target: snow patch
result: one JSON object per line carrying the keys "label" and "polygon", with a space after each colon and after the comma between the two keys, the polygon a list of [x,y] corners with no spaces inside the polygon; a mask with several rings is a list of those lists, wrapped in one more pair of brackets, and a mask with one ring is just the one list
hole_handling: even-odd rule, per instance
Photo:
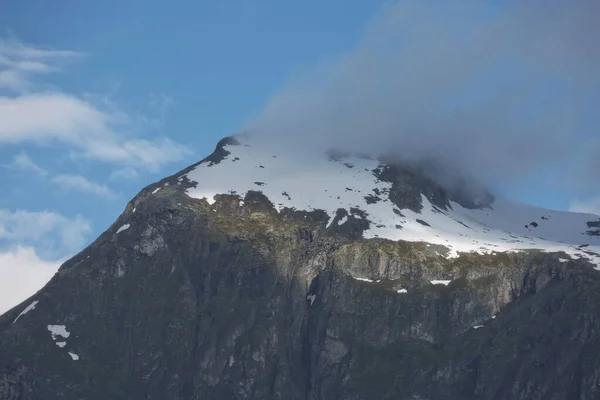
{"label": "snow patch", "polygon": [[68,353],[74,361],[79,360],[79,356],[77,354],[70,352],[68,352]]}
{"label": "snow patch", "polygon": [[200,197],[203,199],[207,201],[209,205],[213,205],[214,204],[216,200],[215,201],[214,195],[208,195],[210,196],[206,196]]}
{"label": "snow patch", "polygon": [[312,294],[307,296],[307,300],[311,301],[310,302],[311,307],[312,306],[316,298],[316,294]]}
{"label": "snow patch", "polygon": [[373,283],[374,281],[371,279],[358,277],[352,276],[355,280],[357,280],[367,282]]}
{"label": "snow patch", "polygon": [[399,289],[398,288],[397,293],[402,294],[409,292],[406,290],[408,289],[401,288],[403,289]]}
{"label": "snow patch", "polygon": [[151,194],[155,194],[162,188],[160,187],[159,187],[155,189]]}
{"label": "snow patch", "polygon": [[47,328],[50,332],[53,340],[56,340],[57,336],[61,336],[65,338],[65,339],[69,337],[70,336],[70,332],[68,332],[65,325],[48,325]]}
{"label": "snow patch", "polygon": [[128,224],[125,224],[118,229],[116,233],[117,234],[128,229],[130,226],[130,224],[126,223]]}
{"label": "snow patch", "polygon": [[38,302],[39,301],[35,300],[20,313],[15,319],[12,324],[13,324],[22,316],[26,314],[30,311],[34,309],[38,303]]}
{"label": "snow patch", "polygon": [[348,219],[347,215],[346,215],[338,221],[337,224],[340,225],[344,224]]}
{"label": "snow patch", "polygon": [[568,259],[562,258],[557,259],[560,261],[558,262],[565,263],[571,261]]}
{"label": "snow patch", "polygon": [[479,329],[485,327],[485,325],[477,325],[472,328],[474,329]]}
{"label": "snow patch", "polygon": [[61,348],[65,347],[66,346],[66,342],[64,341],[60,341],[62,342],[56,342],[56,345]]}
{"label": "snow patch", "polygon": [[135,213],[136,211],[136,207],[134,207],[132,213]]}
{"label": "snow patch", "polygon": [[448,286],[451,281],[452,280],[431,280],[430,283],[434,285],[443,285]]}

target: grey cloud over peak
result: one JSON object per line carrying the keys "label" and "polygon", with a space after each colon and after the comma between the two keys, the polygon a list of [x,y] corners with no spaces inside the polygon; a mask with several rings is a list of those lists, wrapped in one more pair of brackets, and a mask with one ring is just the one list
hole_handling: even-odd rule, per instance
{"label": "grey cloud over peak", "polygon": [[600,35],[600,2],[592,0],[523,0],[519,1],[459,0],[407,0],[389,3],[367,26],[361,39],[353,49],[292,79],[268,101],[262,113],[247,125],[248,130],[288,141],[360,151],[395,153],[401,158],[434,158],[459,169],[469,171],[491,186],[501,186],[542,176],[552,184],[561,185],[575,196],[591,195],[589,188],[600,170],[600,114],[596,111],[600,105],[600,47],[596,44]]}

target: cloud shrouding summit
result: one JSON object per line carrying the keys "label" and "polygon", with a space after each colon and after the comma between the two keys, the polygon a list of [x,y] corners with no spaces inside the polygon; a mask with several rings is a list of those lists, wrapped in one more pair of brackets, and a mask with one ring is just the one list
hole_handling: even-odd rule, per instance
{"label": "cloud shrouding summit", "polygon": [[433,157],[466,171],[471,171],[487,183],[499,187],[536,176],[548,179],[552,170],[552,184],[567,188],[577,196],[593,196],[589,187],[600,170],[600,115],[595,111],[600,104],[600,46],[596,45],[600,34],[600,1],[532,0],[499,2],[467,0],[435,1],[404,0],[390,4],[368,26],[361,40],[352,51],[317,67],[292,80],[268,102],[262,114],[247,126],[248,130],[297,142],[377,152],[391,152],[400,157]]}

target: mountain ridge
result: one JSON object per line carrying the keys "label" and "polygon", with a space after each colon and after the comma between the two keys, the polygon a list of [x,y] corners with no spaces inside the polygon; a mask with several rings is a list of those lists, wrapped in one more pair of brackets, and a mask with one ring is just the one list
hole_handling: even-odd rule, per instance
{"label": "mountain ridge", "polygon": [[[339,152],[333,157],[331,152],[310,154],[306,162],[303,155],[295,160],[288,150],[275,147],[262,153],[263,143],[255,144],[246,136],[222,140],[210,157],[175,175],[196,185],[186,191],[189,196],[213,200],[213,191],[243,193],[249,189],[264,192],[275,204],[275,208],[290,207],[302,210],[324,209],[331,218],[339,213],[351,214],[355,213],[370,223],[370,229],[365,231],[369,237],[380,237],[395,240],[422,240],[447,245],[429,232],[417,232],[405,233],[411,221],[403,214],[412,213],[412,220],[432,229],[432,221],[438,221],[445,236],[458,235],[449,241],[465,242],[460,237],[473,237],[475,242],[491,251],[495,248],[506,251],[530,248],[563,250],[574,256],[582,256],[579,246],[584,245],[592,262],[600,265],[600,240],[595,238],[593,225],[600,223],[600,216],[549,210],[494,197],[487,190],[479,189],[481,199],[472,199],[455,189],[451,192],[435,182],[422,166],[387,164],[379,160]],[[464,226],[474,222],[481,231],[474,235],[468,231],[449,226],[447,221],[435,217],[442,215]],[[460,242],[461,251],[475,251],[476,247]],[[508,231],[508,235],[500,234],[492,235],[487,228]],[[284,163],[277,163],[277,152],[284,152]],[[220,177],[218,168],[223,168],[227,179]],[[309,192],[298,194],[291,198],[292,190]],[[404,226],[404,231],[392,232],[399,226]],[[208,182],[202,182],[210,176],[218,177]],[[387,210],[378,206],[388,202]],[[318,165],[311,170],[305,164]],[[563,248],[555,242],[571,245]],[[277,185],[276,190],[264,185]],[[523,244],[510,246],[511,241]],[[343,184],[337,184],[340,179],[345,179]],[[543,241],[531,240],[532,236]],[[234,165],[247,162],[244,166]],[[497,212],[502,214],[491,218]],[[568,234],[560,234],[567,229]],[[220,189],[215,191],[211,185]],[[269,169],[276,171],[270,174]]]}
{"label": "mountain ridge", "polygon": [[[393,203],[384,199],[390,183],[378,183],[382,199],[369,205],[360,186],[346,192],[346,182],[336,182],[342,193],[353,196],[348,204],[333,203],[325,208],[293,208],[296,198],[310,204],[311,197],[289,190],[288,195],[269,196],[273,181],[255,184],[254,176],[236,175],[222,185],[231,186],[248,177],[247,186],[206,191],[209,179],[194,179],[198,168],[217,175],[222,167],[244,161],[231,139],[226,139],[209,158],[141,190],[128,204],[121,216],[87,248],[64,263],[49,283],[33,296],[0,317],[0,399],[74,398],[97,399],[365,399],[497,400],[588,399],[600,396],[600,364],[594,354],[600,347],[599,276],[590,260],[564,252],[595,251],[594,247],[513,251],[459,251],[458,244],[428,243],[413,235],[403,240],[367,236],[378,208]],[[455,220],[458,205],[445,210],[418,193],[422,213],[390,206],[384,210],[405,221],[401,234],[439,229],[443,220],[468,230]],[[325,159],[325,165],[334,165],[334,173],[358,170],[358,161],[353,168]],[[373,169],[361,173],[361,182],[373,183]],[[241,170],[265,172],[271,167],[264,163],[263,168],[242,166]],[[480,223],[480,210],[470,210]]]}

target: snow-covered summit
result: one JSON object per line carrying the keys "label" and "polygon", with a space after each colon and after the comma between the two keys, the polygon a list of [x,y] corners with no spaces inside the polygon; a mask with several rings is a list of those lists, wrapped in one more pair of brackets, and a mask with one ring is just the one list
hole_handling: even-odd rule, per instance
{"label": "snow-covered summit", "polygon": [[326,152],[286,149],[261,143],[255,138],[237,137],[222,144],[213,155],[178,177],[180,181],[185,177],[196,186],[187,190],[189,196],[213,203],[217,194],[235,193],[243,197],[248,191],[259,191],[266,195],[279,212],[285,207],[308,211],[323,210],[330,216],[329,223],[344,224],[349,218],[366,219],[370,227],[362,233],[365,238],[383,238],[392,240],[421,241],[448,246],[451,256],[456,256],[458,252],[477,252],[482,253],[536,249],[548,251],[562,251],[575,258],[584,257],[600,267],[600,217],[596,215],[549,210],[496,197],[488,208],[468,209],[453,201],[447,201],[448,207],[441,206],[424,194],[420,194],[420,209],[403,207],[393,200],[394,183],[388,179],[382,179],[382,170],[386,166],[374,159],[356,156],[333,157]]}

